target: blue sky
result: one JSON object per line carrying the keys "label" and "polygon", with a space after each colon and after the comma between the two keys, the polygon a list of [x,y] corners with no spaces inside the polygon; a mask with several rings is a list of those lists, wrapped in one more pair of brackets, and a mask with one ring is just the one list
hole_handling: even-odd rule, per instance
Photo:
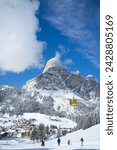
{"label": "blue sky", "polygon": [[62,65],[70,71],[79,71],[84,76],[91,74],[99,80],[100,78],[100,14],[100,4],[99,0],[49,0],[35,0],[29,1],[31,0],[16,2],[11,0],[7,3],[0,2],[1,10],[0,20],[2,23],[1,27],[2,29],[2,33],[0,39],[1,48],[0,67],[0,85],[5,84],[20,87],[28,80],[33,78],[41,73],[48,59],[55,57],[56,53],[60,55],[60,61]]}

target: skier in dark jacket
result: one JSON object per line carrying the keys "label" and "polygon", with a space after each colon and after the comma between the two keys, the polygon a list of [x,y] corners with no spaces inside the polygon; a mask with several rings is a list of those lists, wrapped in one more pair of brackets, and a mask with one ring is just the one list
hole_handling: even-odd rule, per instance
{"label": "skier in dark jacket", "polygon": [[81,137],[80,142],[81,140],[81,146],[83,146],[84,139]]}
{"label": "skier in dark jacket", "polygon": [[45,146],[45,143],[43,139],[42,138],[41,145],[41,146]]}
{"label": "skier in dark jacket", "polygon": [[57,139],[58,146],[60,146],[60,142],[61,142],[60,138]]}
{"label": "skier in dark jacket", "polygon": [[67,141],[69,147],[70,143],[71,144],[70,140]]}

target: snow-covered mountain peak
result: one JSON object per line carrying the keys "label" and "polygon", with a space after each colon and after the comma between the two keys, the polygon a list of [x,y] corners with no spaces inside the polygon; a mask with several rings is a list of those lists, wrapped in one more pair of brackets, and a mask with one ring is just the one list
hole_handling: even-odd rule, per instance
{"label": "snow-covered mountain peak", "polygon": [[0,90],[2,90],[13,89],[14,87],[6,85],[2,85],[4,86],[0,86]]}
{"label": "snow-covered mountain peak", "polygon": [[93,75],[88,75],[87,78],[94,79],[95,79]]}
{"label": "snow-covered mountain peak", "polygon": [[86,78],[86,80],[98,82],[98,80],[92,75],[88,75]]}
{"label": "snow-covered mountain peak", "polygon": [[72,73],[77,75],[81,73],[80,72],[78,69],[77,71],[73,71]]}

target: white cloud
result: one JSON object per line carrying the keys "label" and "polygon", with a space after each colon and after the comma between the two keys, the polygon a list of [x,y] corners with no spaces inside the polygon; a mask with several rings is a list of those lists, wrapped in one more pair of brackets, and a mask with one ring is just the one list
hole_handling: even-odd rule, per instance
{"label": "white cloud", "polygon": [[56,51],[54,59],[55,57],[56,60],[56,64],[61,65],[62,64],[61,61],[61,55],[58,51],[57,53]]}
{"label": "white cloud", "polygon": [[63,54],[64,53],[61,53],[57,51],[55,54],[54,60],[55,59],[56,60],[56,64],[64,67],[68,67],[68,66],[73,64],[73,63],[72,59],[68,58],[64,60],[61,59],[61,58]]}
{"label": "white cloud", "polygon": [[69,51],[71,50],[64,45],[60,44],[58,47],[58,48],[62,55],[63,54],[71,52]]}
{"label": "white cloud", "polygon": [[40,30],[39,25],[38,19],[36,18],[35,13],[39,8],[39,2],[36,0],[0,0],[0,72],[7,72],[7,71],[19,73],[31,67],[42,67],[43,58],[42,54],[44,46],[44,42],[38,41],[37,41],[35,33]]}
{"label": "white cloud", "polygon": [[74,64],[73,63],[72,59],[69,59],[69,58],[65,60],[64,63],[65,66],[70,65]]}
{"label": "white cloud", "polygon": [[[82,54],[94,64],[98,67],[99,65],[99,15],[99,5],[97,8],[97,6],[93,0],[63,0],[61,3],[61,0],[54,0],[52,4],[51,0],[47,0],[47,1],[48,2],[42,1],[46,3],[48,10],[49,8],[49,13],[46,11],[47,12],[44,17],[47,20],[56,28],[61,32],[61,34],[67,37],[76,45],[77,49],[80,47],[81,47],[81,51],[77,50],[79,51],[77,52]],[[88,54],[89,52],[92,57],[88,57]],[[96,55],[96,57],[93,56]]]}

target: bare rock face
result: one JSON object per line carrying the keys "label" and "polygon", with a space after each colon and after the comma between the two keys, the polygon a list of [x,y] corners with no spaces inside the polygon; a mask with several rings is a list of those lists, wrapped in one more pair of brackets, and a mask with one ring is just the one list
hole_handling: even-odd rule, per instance
{"label": "bare rock face", "polygon": [[24,87],[24,88],[29,90],[34,88],[35,89],[39,90],[39,89],[51,91],[64,90],[72,91],[75,95],[80,96],[80,97],[86,99],[84,100],[88,100],[92,99],[95,100],[99,99],[100,95],[100,87],[99,83],[93,76],[83,77],[80,73],[76,74],[68,72],[66,69],[60,66],[56,66],[52,67],[49,67],[47,71],[44,73],[39,75],[33,79],[28,81]]}

